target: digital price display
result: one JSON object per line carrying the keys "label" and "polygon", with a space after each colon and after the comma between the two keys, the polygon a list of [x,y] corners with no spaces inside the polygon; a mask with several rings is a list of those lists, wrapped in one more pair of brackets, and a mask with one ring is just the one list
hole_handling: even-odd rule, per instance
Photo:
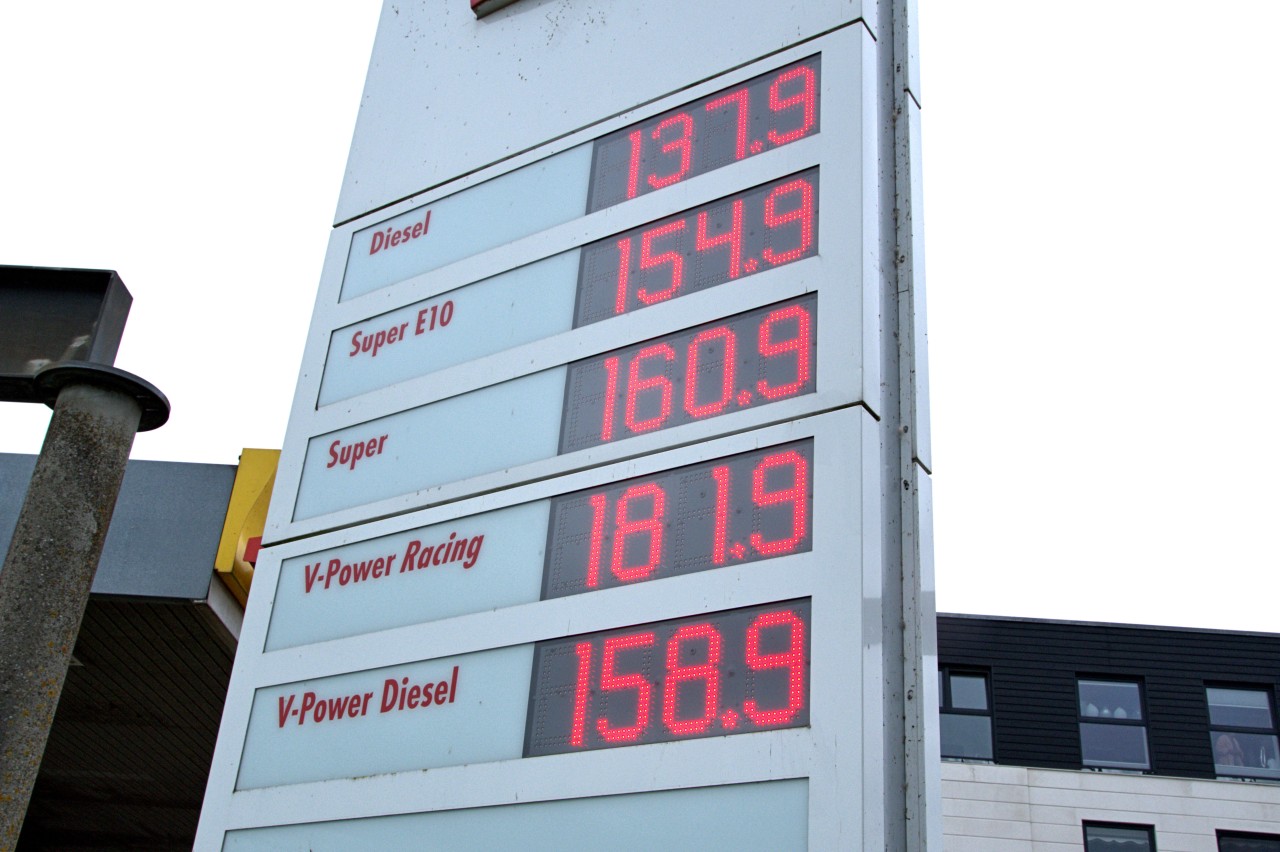
{"label": "digital price display", "polygon": [[809,723],[810,689],[810,600],[776,603],[548,641],[536,644],[524,753],[526,757],[804,726]]}
{"label": "digital price display", "polygon": [[812,169],[584,246],[581,252],[574,328],[732,281],[751,274],[812,256],[817,252],[818,169]]}
{"label": "digital price display", "polygon": [[627,127],[594,142],[587,210],[591,213],[817,133],[819,129],[820,57],[813,56]]}
{"label": "digital price display", "polygon": [[669,577],[812,550],[813,444],[811,440],[750,452],[558,497],[551,500],[542,597],[546,599]]}
{"label": "digital price display", "polygon": [[816,295],[812,294],[569,364],[558,450],[562,454],[813,392],[816,387]]}

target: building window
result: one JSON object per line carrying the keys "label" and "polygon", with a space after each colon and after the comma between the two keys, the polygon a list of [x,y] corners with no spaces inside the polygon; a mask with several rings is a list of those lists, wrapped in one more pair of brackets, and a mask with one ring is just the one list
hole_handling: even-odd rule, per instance
{"label": "building window", "polygon": [[1085,852],[1155,852],[1156,848],[1153,826],[1092,822],[1085,822],[1084,826]]}
{"label": "building window", "polygon": [[1280,836],[1275,835],[1226,831],[1219,830],[1217,834],[1218,852],[1280,852]]}
{"label": "building window", "polygon": [[1255,778],[1280,778],[1280,752],[1277,747],[1277,738],[1271,702],[1270,690],[1257,688],[1227,687],[1210,687],[1205,688],[1210,720],[1210,740],[1213,752],[1216,773],[1220,776]]}
{"label": "building window", "polygon": [[1132,770],[1145,770],[1150,768],[1145,722],[1140,684],[1130,681],[1079,679],[1078,684],[1082,762],[1085,767]]}
{"label": "building window", "polygon": [[989,687],[989,677],[986,673],[943,667],[940,672],[940,707],[941,753],[944,758],[982,760],[993,760],[993,742]]}

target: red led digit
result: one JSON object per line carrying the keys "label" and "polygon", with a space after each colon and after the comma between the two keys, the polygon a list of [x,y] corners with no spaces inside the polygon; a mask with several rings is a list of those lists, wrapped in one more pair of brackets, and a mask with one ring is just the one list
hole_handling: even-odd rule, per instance
{"label": "red led digit", "polygon": [[606,374],[606,382],[605,397],[603,403],[603,421],[601,433],[601,441],[607,441],[612,440],[615,415],[619,359],[616,355],[605,359],[603,364]]}
{"label": "red led digit", "polygon": [[570,744],[579,748],[585,744],[585,723],[588,699],[590,694],[590,668],[593,648],[590,642],[580,642],[575,645],[577,665]]}
{"label": "red led digit", "polygon": [[784,556],[812,549],[812,441],[801,441],[680,467],[552,498],[548,541],[543,565],[543,600],[699,572],[721,566]]}
{"label": "red led digit", "polygon": [[[793,353],[796,359],[794,381],[781,385],[771,387],[764,378],[757,381],[757,390],[771,401],[794,394],[808,383],[810,372],[810,353],[811,325],[809,312],[802,305],[792,305],[772,311],[759,326],[758,352],[767,358],[782,354]],[[796,332],[794,336],[779,341],[774,339],[774,328],[778,325],[795,320]]]}
{"label": "red led digit", "polygon": [[731,472],[729,466],[720,466],[712,469],[711,473],[716,487],[712,561],[714,565],[723,565],[726,560],[728,525]]}
{"label": "red led digit", "polygon": [[730,106],[736,107],[736,122],[735,159],[740,160],[746,157],[748,152],[748,136],[750,123],[749,90],[744,87],[707,103],[705,107],[705,111],[712,112]]}
{"label": "red led digit", "polygon": [[[720,665],[722,642],[721,635],[712,624],[706,622],[683,626],[676,631],[667,644],[666,673],[663,684],[663,721],[668,730],[676,734],[696,734],[708,730],[718,715],[720,689]],[[702,715],[686,719],[676,719],[681,684],[692,681],[703,681],[702,710]],[[681,642],[706,640],[706,661],[700,664],[684,665],[681,661]]]}
{"label": "red led digit", "polygon": [[581,249],[574,321],[575,328],[718,286],[815,255],[818,245],[818,172],[817,168],[775,180],[588,244]]}
{"label": "red led digit", "polygon": [[[743,712],[756,724],[762,726],[775,726],[788,724],[804,707],[804,656],[805,622],[791,610],[781,610],[760,615],[751,624],[747,631],[746,662],[751,672],[762,672],[774,669],[786,669],[788,678],[787,695],[789,700],[786,707],[762,710],[754,699],[748,698],[743,702]],[[785,651],[770,653],[760,653],[760,633],[767,629],[779,629],[785,626],[789,628],[790,644]]]}
{"label": "red led digit", "polygon": [[[639,433],[659,428],[670,417],[672,402],[672,382],[665,374],[665,363],[675,360],[677,356],[671,346],[665,343],[660,343],[641,349],[630,362],[627,384],[627,398],[624,415],[627,427],[633,432]],[[652,389],[659,393],[659,414],[637,421],[636,411],[639,394]],[[643,362],[651,358],[658,358],[664,363],[657,374],[643,378],[639,377]]]}
{"label": "red led digit", "polygon": [[534,649],[524,753],[526,757],[735,734],[806,725],[810,722],[809,627],[812,601],[802,598],[538,642]]}
{"label": "red led digit", "polygon": [[709,94],[598,137],[593,143],[586,213],[592,213],[816,134],[819,129],[821,98],[821,59],[815,55],[787,66],[777,67],[727,88]]}
{"label": "red led digit", "polygon": [[[808,251],[813,242],[814,200],[813,186],[804,178],[797,178],[777,188],[766,197],[764,208],[764,221],[766,226],[772,229],[795,222],[799,228],[799,243],[794,248],[784,251],[776,251],[771,247],[763,248],[762,255],[764,260],[773,265],[779,265],[799,259]],[[789,195],[794,195],[798,200],[798,206],[780,215],[777,211],[778,201]]]}
{"label": "red led digit", "polygon": [[[616,509],[615,533],[613,542],[611,570],[618,580],[625,582],[647,579],[661,560],[666,509],[665,502],[665,492],[656,484],[651,482],[627,489],[618,501]],[[629,536],[648,534],[647,556],[644,562],[629,566],[626,561],[626,547]],[[651,509],[648,517],[634,519],[630,515],[631,502],[651,498]]]}
{"label": "red led digit", "polygon": [[[769,87],[769,108],[775,113],[784,111],[798,105],[802,107],[802,123],[800,127],[785,133],[779,133],[771,128],[768,133],[768,138],[774,145],[782,145],[803,137],[809,132],[815,122],[817,110],[817,86],[816,75],[813,69],[807,66],[799,66],[780,75]],[[781,87],[796,79],[802,80],[802,90],[788,97],[780,97]]]}
{"label": "red led digit", "polygon": [[674,249],[669,250],[657,255],[652,254],[652,245],[655,240],[670,234],[677,234],[683,231],[687,220],[681,219],[653,229],[644,233],[641,238],[640,267],[643,270],[653,269],[664,264],[671,264],[671,283],[664,289],[651,292],[642,287],[637,290],[637,297],[647,305],[668,299],[674,296],[683,283],[684,269],[684,259],[682,253]]}
{"label": "red led digit", "polygon": [[[766,541],[758,530],[753,532],[750,539],[753,547],[760,553],[766,555],[775,555],[792,552],[804,537],[807,517],[807,498],[808,470],[805,458],[793,450],[766,457],[754,470],[752,495],[755,505],[760,508],[786,503],[791,505],[791,535],[774,541]],[[770,470],[788,466],[792,469],[791,486],[778,490],[768,490],[768,476]]]}
{"label": "red led digit", "polygon": [[628,294],[632,244],[632,239],[628,237],[618,241],[617,245],[619,253],[618,280],[615,303],[615,312],[620,315],[626,311]]}
{"label": "red led digit", "polygon": [[606,693],[634,690],[636,699],[635,722],[630,725],[611,727],[609,721],[603,716],[596,718],[597,733],[607,742],[629,742],[638,739],[647,727],[650,709],[652,685],[641,673],[619,674],[615,671],[617,652],[633,648],[648,647],[655,644],[655,634],[651,631],[630,635],[605,638],[601,668],[601,690]]}
{"label": "red led digit", "polygon": [[708,251],[722,245],[727,246],[729,250],[728,278],[734,279],[741,275],[743,222],[743,200],[737,199],[731,205],[732,221],[730,230],[712,237],[707,234],[709,213],[704,211],[697,215],[696,251]]}
{"label": "red led digit", "polygon": [[637,197],[643,138],[641,130],[637,129],[629,133],[630,153],[628,169],[627,200]]}
{"label": "red led digit", "polygon": [[677,427],[814,392],[816,371],[817,294],[808,294],[797,299],[744,312],[715,323],[707,323],[570,363],[565,387],[564,410],[569,414],[561,419],[558,453],[567,453],[653,431]]}
{"label": "red led digit", "polygon": [[605,518],[605,513],[607,506],[607,494],[595,494],[589,498],[592,514],[592,522],[586,584],[587,588],[594,588],[599,585],[600,565],[603,543],[603,537]]}
{"label": "red led digit", "polygon": [[[687,347],[687,359],[684,406],[689,415],[696,418],[706,417],[722,412],[734,396],[736,364],[736,339],[731,329],[725,325],[698,333]],[[712,371],[708,369],[699,370],[698,360],[703,345],[708,345],[717,340],[721,342],[723,350],[720,372],[720,390],[716,398],[701,404],[697,403],[699,374]]]}
{"label": "red led digit", "polygon": [[689,171],[692,160],[692,140],[694,129],[693,117],[686,113],[679,113],[664,120],[653,130],[651,136],[656,141],[660,141],[665,131],[670,128],[677,126],[679,135],[662,145],[661,150],[663,154],[679,153],[679,166],[676,171],[664,176],[649,175],[647,180],[652,189],[659,189],[675,183],[684,178]]}

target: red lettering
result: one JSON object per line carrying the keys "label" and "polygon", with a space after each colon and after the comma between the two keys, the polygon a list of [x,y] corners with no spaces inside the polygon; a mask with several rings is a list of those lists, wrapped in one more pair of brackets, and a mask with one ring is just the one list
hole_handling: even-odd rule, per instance
{"label": "red lettering", "polygon": [[305,579],[305,593],[309,593],[314,585],[318,580],[320,575],[321,563],[317,561],[314,565],[310,564],[305,565],[305,569],[304,573]]}
{"label": "red lettering", "polygon": [[330,460],[326,465],[328,469],[339,465],[349,467],[352,471],[361,459],[384,453],[386,439],[390,436],[385,435],[352,444],[343,445],[340,440],[335,440],[328,449]]}
{"label": "red lettering", "polygon": [[399,230],[392,228],[376,232],[372,235],[369,254],[372,255],[383,249],[389,249],[428,234],[431,213],[428,209],[423,220]]}
{"label": "red lettering", "polygon": [[368,354],[372,357],[376,357],[380,349],[404,339],[407,335],[408,321],[387,329],[378,331],[372,334],[358,330],[353,333],[351,340],[351,347],[348,353],[348,357],[355,357],[361,354]]}
{"label": "red lettering", "polygon": [[399,691],[399,685],[395,679],[389,678],[384,681],[381,701],[380,706],[380,712],[385,713],[395,708],[395,706]]}
{"label": "red lettering", "polygon": [[298,725],[301,726],[305,721],[307,714],[315,707],[317,698],[315,693],[308,691],[303,694],[301,704],[299,710]]}

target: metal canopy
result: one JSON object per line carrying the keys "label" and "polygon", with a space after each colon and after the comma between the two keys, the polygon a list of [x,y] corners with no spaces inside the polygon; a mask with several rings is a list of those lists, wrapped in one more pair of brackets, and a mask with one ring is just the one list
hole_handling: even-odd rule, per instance
{"label": "metal canopy", "polygon": [[[235,470],[234,466],[130,461],[20,840],[18,849],[191,849],[238,634],[239,605],[213,576],[213,564]],[[33,455],[0,454],[0,551],[7,549],[35,462]]]}

